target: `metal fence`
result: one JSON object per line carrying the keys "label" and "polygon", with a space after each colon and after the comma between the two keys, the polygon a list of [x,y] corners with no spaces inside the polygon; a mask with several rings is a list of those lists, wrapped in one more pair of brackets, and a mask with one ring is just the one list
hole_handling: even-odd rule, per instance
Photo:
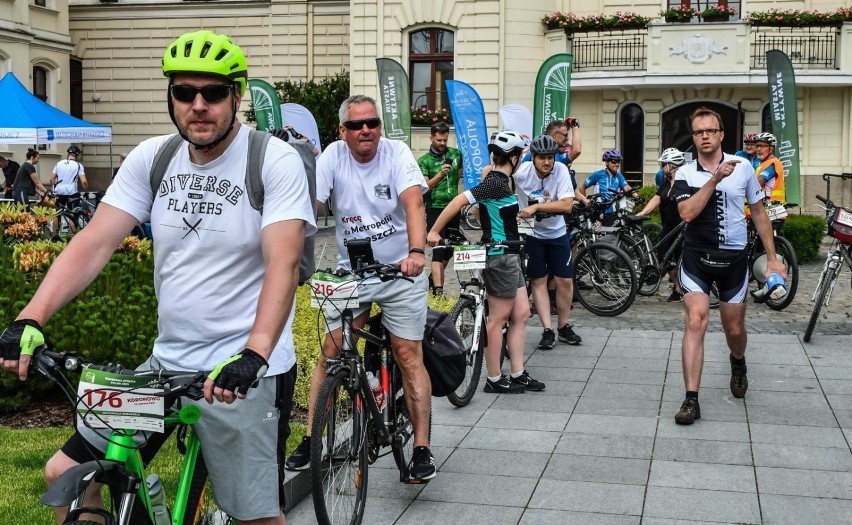
{"label": "metal fence", "polygon": [[770,27],[754,26],[751,30],[751,66],[755,69],[763,69],[767,68],[765,52],[775,49],[782,51],[789,57],[794,69],[838,69],[837,54],[837,43],[839,39],[840,28],[834,26],[818,27],[801,27],[797,28],[783,27]]}
{"label": "metal fence", "polygon": [[573,68],[575,72],[593,69],[620,70],[642,70],[646,68],[647,48],[646,43],[647,29],[637,29],[635,30],[623,30],[603,31],[573,34],[572,51],[574,58]]}

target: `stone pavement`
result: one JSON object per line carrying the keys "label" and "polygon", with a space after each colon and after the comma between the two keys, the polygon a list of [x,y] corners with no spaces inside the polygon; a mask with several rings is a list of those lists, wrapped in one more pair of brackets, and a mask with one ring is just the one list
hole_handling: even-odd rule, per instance
{"label": "stone pavement", "polygon": [[[750,303],[746,320],[750,335],[747,353],[750,387],[745,399],[734,399],[729,390],[730,366],[716,311],[711,314],[700,400],[703,417],[690,427],[673,423],[684,394],[681,369],[682,305],[664,302],[669,290],[665,285],[657,297],[639,297],[629,311],[615,318],[595,317],[577,305],[571,319],[583,340],[582,346],[557,345],[552,351],[534,350],[541,331],[536,317],[527,328],[526,367],[532,376],[547,383],[545,392],[497,396],[478,391],[469,406],[456,409],[443,398],[433,398],[433,447],[439,475],[426,486],[401,485],[391,458],[383,458],[370,468],[365,524],[621,524],[729,523],[750,524],[852,523],[852,329],[848,323],[852,305],[848,272],[842,273],[829,308],[810,344],[800,340],[811,311],[810,299],[825,257],[820,260],[802,267],[798,298],[783,313]],[[288,513],[288,522],[296,525],[316,523],[310,494]],[[335,250],[331,231],[323,231],[317,243],[318,254],[327,240],[323,260],[331,266]],[[457,287],[454,273],[450,271],[449,294]]]}

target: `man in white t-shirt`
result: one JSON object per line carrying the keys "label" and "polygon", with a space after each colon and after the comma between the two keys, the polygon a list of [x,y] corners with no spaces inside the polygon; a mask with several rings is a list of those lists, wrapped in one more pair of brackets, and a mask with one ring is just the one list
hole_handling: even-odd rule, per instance
{"label": "man in white t-shirt", "polygon": [[[572,302],[574,270],[571,252],[570,236],[567,231],[565,218],[561,215],[534,221],[533,234],[526,237],[525,249],[528,255],[527,274],[531,281],[533,300],[543,328],[542,338],[537,348],[544,350],[552,349],[556,341],[556,333],[551,329],[550,300],[547,288],[548,275],[553,275],[556,285],[557,329],[559,339],[571,345],[578,345],[582,340],[574,331],[568,321]],[[559,147],[557,141],[549,135],[540,135],[531,142],[530,147],[532,161],[523,163],[514,176],[521,217],[533,217],[538,213],[552,213],[561,214],[570,213],[573,207],[574,193],[568,168],[563,163],[554,161]]]}
{"label": "man in white t-shirt", "polygon": [[[261,173],[264,191],[262,211],[252,206],[245,185],[250,129],[236,120],[247,81],[247,64],[242,51],[225,36],[204,30],[182,35],[167,48],[163,58],[163,74],[168,77],[168,111],[182,139],[157,191],[152,190],[150,173],[156,155],[169,136],[147,139],[130,152],[89,225],[76,235],[54,263],[34,297],[0,338],[0,357],[5,368],[16,370],[24,380],[31,351],[45,340],[41,326],[97,276],[119,244],[137,223],[150,220],[156,240],[154,251],[159,334],[154,343],[153,355],[142,367],[175,370],[213,370],[204,385],[204,401],[195,402],[203,416],[192,428],[199,436],[218,505],[241,524],[268,525],[284,523],[278,451],[279,417],[286,423],[292,399],[296,363],[291,328],[303,237],[316,230],[302,160],[290,146],[273,137],[268,141]],[[67,469],[92,458],[103,443],[89,428],[81,428],[48,463],[45,476],[50,485]],[[88,494],[85,506],[98,506],[100,494]],[[151,456],[152,438],[142,449],[143,459]]]}
{"label": "man in white t-shirt", "polygon": [[[351,270],[347,245],[354,240],[369,239],[375,261],[399,265],[402,273],[413,281],[397,279],[382,283],[373,277],[358,287],[359,306],[353,309],[354,324],[360,326],[367,320],[373,301],[381,307],[383,324],[390,334],[393,354],[403,376],[406,403],[414,426],[414,448],[410,475],[414,482],[425,482],[435,477],[436,469],[429,447],[429,431],[431,408],[431,382],[423,364],[422,344],[427,305],[427,280],[422,272],[425,264],[425,211],[423,196],[428,187],[412,152],[404,142],[382,138],[382,128],[375,100],[367,96],[353,95],[341,104],[339,132],[344,139],[333,143],[324,150],[317,163],[317,207],[329,201],[335,217],[339,269]],[[342,343],[340,313],[326,311],[327,334],[318,364],[313,373],[308,403],[308,421],[312,421],[315,401],[327,368],[327,358],[335,356]],[[310,454],[310,441],[307,436],[285,464],[290,471],[308,468]]]}
{"label": "man in white t-shirt", "polygon": [[[77,160],[81,150],[76,146],[70,146],[67,151],[67,158],[57,163],[52,172],[51,181],[57,200],[56,204],[71,211],[78,206],[80,201],[79,197],[78,180],[83,192],[88,190],[88,185],[83,165]],[[52,229],[53,240],[58,240],[60,218],[56,216],[53,220]],[[68,227],[71,234],[75,233],[77,228],[76,219],[68,221]]]}

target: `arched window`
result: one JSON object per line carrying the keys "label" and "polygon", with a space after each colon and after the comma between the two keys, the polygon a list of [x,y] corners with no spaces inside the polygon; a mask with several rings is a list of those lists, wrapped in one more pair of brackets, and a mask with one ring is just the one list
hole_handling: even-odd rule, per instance
{"label": "arched window", "polygon": [[644,112],[638,104],[631,103],[624,106],[620,111],[619,126],[620,149],[623,157],[621,171],[631,186],[638,189],[642,184],[644,153]]}
{"label": "arched window", "polygon": [[33,66],[32,73],[33,82],[32,89],[33,95],[45,102],[47,102],[48,96],[48,70],[40,66]]}
{"label": "arched window", "polygon": [[409,69],[411,100],[412,106],[431,110],[450,109],[446,93],[445,80],[452,80],[454,71],[454,33],[449,30],[437,28],[428,28],[412,32],[409,36]]}
{"label": "arched window", "polygon": [[686,103],[663,112],[661,120],[662,126],[660,150],[670,147],[674,147],[688,154],[688,158],[693,158],[695,154],[695,148],[691,133],[691,123],[688,116],[698,107],[706,107],[720,114],[725,134],[722,143],[722,151],[729,153],[733,153],[741,148],[742,143],[737,131],[737,123],[743,121],[740,109],[713,101],[698,101]]}

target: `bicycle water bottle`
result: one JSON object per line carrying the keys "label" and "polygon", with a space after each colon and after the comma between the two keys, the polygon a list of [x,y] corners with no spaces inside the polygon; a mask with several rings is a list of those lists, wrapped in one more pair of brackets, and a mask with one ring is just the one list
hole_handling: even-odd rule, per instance
{"label": "bicycle water bottle", "polygon": [[146,483],[148,487],[150,497],[152,513],[154,517],[154,525],[170,525],[171,521],[168,510],[166,506],[166,500],[165,495],[160,478],[157,474],[150,474],[146,479]]}
{"label": "bicycle water bottle", "polygon": [[384,408],[386,403],[386,399],[385,394],[381,386],[379,379],[374,376],[372,372],[368,371],[366,374],[371,389],[376,400],[377,406],[381,412]]}

